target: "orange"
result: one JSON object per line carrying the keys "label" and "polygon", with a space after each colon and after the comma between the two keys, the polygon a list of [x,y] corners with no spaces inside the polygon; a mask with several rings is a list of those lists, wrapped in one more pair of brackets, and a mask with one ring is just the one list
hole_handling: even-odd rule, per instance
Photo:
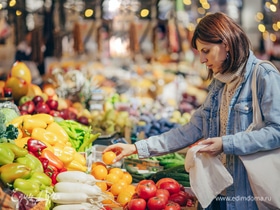
{"label": "orange", "polygon": [[30,70],[26,64],[24,62],[16,61],[13,65],[11,69],[10,77],[11,75],[11,77],[15,77],[20,78],[24,80],[28,83],[31,83],[32,79],[31,71]]}
{"label": "orange", "polygon": [[91,166],[91,170],[92,169],[96,166],[99,165],[103,165],[105,168],[106,166],[103,162],[97,161],[95,162],[93,162]]}
{"label": "orange", "polygon": [[114,159],[116,158],[116,154],[114,152],[110,151],[103,153],[102,156],[102,161],[106,164],[110,165],[114,163]]}
{"label": "orange", "polygon": [[126,185],[125,190],[126,188],[126,192],[127,192],[131,195],[133,195],[135,192],[136,187],[137,186],[133,185],[129,184],[131,185]]}
{"label": "orange", "polygon": [[127,184],[131,184],[133,180],[132,175],[128,172],[124,172],[122,178],[122,180],[125,180]]}
{"label": "orange", "polygon": [[114,168],[111,168],[109,171],[109,173],[113,173],[117,175],[119,175],[117,176],[121,179],[122,178],[124,173],[122,169],[120,168],[116,168],[118,167]]}
{"label": "orange", "polygon": [[116,183],[120,180],[119,179],[118,175],[112,173],[110,174],[111,173],[107,174],[106,178],[104,179],[107,181],[107,185],[110,186],[112,186],[112,184]]}
{"label": "orange", "polygon": [[106,198],[102,200],[102,204],[112,204],[114,201],[114,196],[111,192],[107,191],[103,192],[107,195]]}
{"label": "orange", "polygon": [[124,206],[131,200],[132,196],[129,192],[125,191],[122,191],[117,197],[117,202],[121,204],[123,206]]}
{"label": "orange", "polygon": [[96,182],[95,184],[100,188],[102,192],[105,192],[106,191],[108,187],[107,188],[107,183],[103,181],[104,182]]}
{"label": "orange", "polygon": [[112,184],[110,188],[110,192],[115,196],[119,195],[121,191],[122,192],[125,188],[126,191],[124,184],[123,186],[121,183],[117,182],[117,183]]}
{"label": "orange", "polygon": [[121,179],[117,182],[120,184],[125,186],[128,185],[126,181],[126,180]]}
{"label": "orange", "polygon": [[98,165],[94,167],[91,171],[91,175],[93,175],[96,179],[100,180],[104,180],[107,177],[108,171],[106,167],[102,165]]}

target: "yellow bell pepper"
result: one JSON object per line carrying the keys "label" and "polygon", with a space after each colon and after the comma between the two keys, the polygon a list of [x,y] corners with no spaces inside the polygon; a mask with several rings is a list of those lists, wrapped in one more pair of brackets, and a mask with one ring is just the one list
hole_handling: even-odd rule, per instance
{"label": "yellow bell pepper", "polygon": [[17,139],[21,139],[23,137],[23,133],[21,129],[19,127],[18,129],[18,134]]}
{"label": "yellow bell pepper", "polygon": [[27,142],[30,137],[22,137],[24,138],[19,138],[14,140],[15,144],[20,147],[23,148],[25,148],[27,144]]}
{"label": "yellow bell pepper", "polygon": [[74,156],[76,152],[74,148],[69,146],[63,145],[59,143],[58,143],[53,146],[54,152],[55,155],[66,165],[70,163],[74,158]]}
{"label": "yellow bell pepper", "polygon": [[79,163],[79,162],[74,159],[75,160],[73,160],[68,164],[66,165],[66,169],[70,171],[78,171],[76,170],[86,172],[87,170],[87,169],[86,165],[83,165]]}
{"label": "yellow bell pepper", "polygon": [[86,165],[86,157],[82,154],[78,152],[77,151],[74,155],[74,160],[78,162],[82,165]]}
{"label": "yellow bell pepper", "polygon": [[54,133],[43,128],[34,128],[32,131],[31,136],[32,138],[43,141],[44,143],[46,142],[53,146],[58,140],[58,138]]}
{"label": "yellow bell pepper", "polygon": [[40,113],[32,115],[32,119],[40,120],[46,123],[47,125],[53,122],[54,122],[54,117],[51,115],[44,113]]}
{"label": "yellow bell pepper", "polygon": [[53,122],[49,124],[48,125],[46,129],[46,130],[50,131],[54,133],[58,136],[58,138],[60,141],[65,143],[69,141],[69,137],[66,131],[56,122]]}
{"label": "yellow bell pepper", "polygon": [[45,128],[47,127],[47,123],[39,119],[32,117],[28,118],[26,118],[23,120],[22,127],[25,130],[31,131],[35,128]]}
{"label": "yellow bell pepper", "polygon": [[28,118],[32,116],[33,115],[27,115],[29,114],[25,115],[22,115],[15,118],[8,123],[9,124],[11,124],[18,128],[21,128],[22,126],[23,120],[26,118]]}

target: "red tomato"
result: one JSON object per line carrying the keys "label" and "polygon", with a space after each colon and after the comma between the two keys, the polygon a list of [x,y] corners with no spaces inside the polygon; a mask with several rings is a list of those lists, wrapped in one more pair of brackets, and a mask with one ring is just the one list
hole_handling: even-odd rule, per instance
{"label": "red tomato", "polygon": [[178,193],[180,190],[180,186],[178,182],[169,181],[165,181],[165,182],[160,183],[158,187],[160,189],[165,189],[169,191],[170,195],[175,194],[173,193]]}
{"label": "red tomato", "polygon": [[157,189],[155,184],[150,182],[141,182],[143,183],[138,183],[138,184],[135,190],[136,194],[140,197],[138,198],[142,198],[146,200],[147,200],[152,197],[155,196]]}
{"label": "red tomato", "polygon": [[151,210],[160,210],[164,209],[166,204],[167,204],[165,200],[163,199],[165,198],[155,196],[153,197],[152,197],[148,200],[147,205],[148,209]]}
{"label": "red tomato", "polygon": [[167,201],[170,195],[169,191],[165,189],[157,189],[156,194],[157,197],[162,197],[166,199]]}
{"label": "red tomato", "polygon": [[128,203],[127,205],[128,209],[129,210],[145,210],[146,208],[146,201],[142,198],[138,198],[134,199],[131,199]]}
{"label": "red tomato", "polygon": [[140,180],[142,181],[138,182],[138,185],[150,183],[150,184],[154,184],[156,183],[152,180],[146,179],[148,180]]}
{"label": "red tomato", "polygon": [[180,185],[175,179],[167,177],[168,178],[162,178],[156,182],[156,185],[159,189],[159,187],[161,184],[161,183],[169,181],[167,182],[174,182],[179,184]]}
{"label": "red tomato", "polygon": [[187,197],[183,195],[178,193],[175,193],[171,195],[170,194],[169,201],[172,201],[180,205],[181,206],[186,206],[188,198]]}
{"label": "red tomato", "polygon": [[170,201],[169,201],[165,207],[164,210],[180,210],[181,208],[181,206],[177,203]]}

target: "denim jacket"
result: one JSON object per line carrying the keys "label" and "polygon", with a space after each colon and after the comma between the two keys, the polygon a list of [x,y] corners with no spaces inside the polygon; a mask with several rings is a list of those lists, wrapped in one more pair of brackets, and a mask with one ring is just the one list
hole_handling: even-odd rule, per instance
{"label": "denim jacket", "polygon": [[[259,66],[257,77],[257,94],[263,119],[266,126],[258,130],[250,132],[245,131],[252,121],[252,97],[251,84],[252,74],[254,67],[259,60],[250,52],[244,75],[244,79],[236,91],[230,103],[228,117],[228,123],[226,131],[226,135],[222,137],[223,147],[224,152],[227,156],[226,167],[234,179],[234,184],[226,189],[226,200],[227,209],[246,210],[250,210],[257,209],[249,183],[246,171],[238,156],[252,153],[263,150],[268,150],[280,147],[280,73],[269,64],[264,63]],[[219,111],[224,84],[214,78],[208,88],[209,92],[204,103],[194,112],[188,124],[179,127],[157,136],[153,136],[145,140],[140,140],[135,143],[138,151],[139,158],[143,158],[160,155],[180,150],[194,143],[200,139],[219,136],[219,130],[220,120]]]}

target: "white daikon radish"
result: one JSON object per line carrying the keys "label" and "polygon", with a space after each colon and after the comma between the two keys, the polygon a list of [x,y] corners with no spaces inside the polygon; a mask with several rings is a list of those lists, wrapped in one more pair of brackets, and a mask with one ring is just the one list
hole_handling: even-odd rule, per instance
{"label": "white daikon radish", "polygon": [[57,204],[77,204],[86,203],[88,200],[88,195],[85,193],[77,192],[73,193],[69,192],[55,192],[53,193],[52,193],[51,197],[50,197],[52,201],[53,202]]}
{"label": "white daikon radish", "polygon": [[94,205],[86,203],[83,203],[79,204],[70,204],[58,205],[53,208],[53,210],[98,210],[102,209],[102,206]]}
{"label": "white daikon radish", "polygon": [[103,193],[101,189],[96,185],[91,185],[83,183],[71,182],[59,182],[54,185],[54,191],[57,192],[61,192],[78,193],[84,193],[90,197],[101,196],[103,195]]}
{"label": "white daikon radish", "polygon": [[93,184],[101,180],[94,179],[96,178],[90,174],[84,173],[86,172],[78,171],[65,171],[60,173],[57,176],[57,181],[60,182],[75,182],[82,183]]}

